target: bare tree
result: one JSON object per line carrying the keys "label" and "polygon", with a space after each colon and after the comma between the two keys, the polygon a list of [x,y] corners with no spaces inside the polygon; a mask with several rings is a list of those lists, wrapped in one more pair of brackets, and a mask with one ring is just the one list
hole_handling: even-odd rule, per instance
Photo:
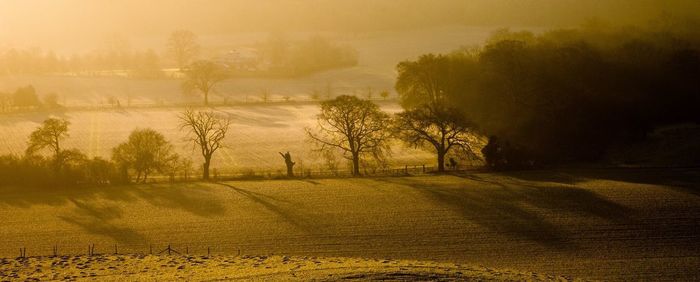
{"label": "bare tree", "polygon": [[185,130],[189,131],[189,136],[187,140],[192,142],[194,146],[198,146],[204,159],[203,170],[203,180],[209,180],[209,170],[213,154],[223,146],[223,141],[227,134],[230,126],[230,120],[222,117],[211,111],[194,111],[188,109],[179,116],[181,122],[180,126],[181,130]]}
{"label": "bare tree", "polygon": [[197,41],[197,37],[193,32],[186,30],[177,30],[172,33],[168,39],[167,47],[169,53],[177,63],[178,68],[182,69],[184,66],[188,65],[190,61],[198,55],[200,47]]}
{"label": "bare tree", "polygon": [[201,92],[204,96],[204,105],[208,107],[208,96],[216,84],[228,78],[228,75],[224,68],[220,65],[210,61],[198,61],[193,63],[184,69],[185,76],[185,80],[183,83],[183,88],[187,90],[196,90]]}
{"label": "bare tree", "polygon": [[29,140],[28,147],[26,150],[26,155],[31,155],[42,149],[48,148],[53,152],[56,171],[60,171],[63,163],[62,150],[60,145],[62,140],[68,137],[68,125],[70,124],[67,120],[55,118],[49,118],[44,121],[41,126],[31,133]]}
{"label": "bare tree", "polygon": [[390,119],[388,115],[380,110],[378,106],[370,101],[357,98],[353,96],[342,95],[332,100],[321,102],[321,112],[317,117],[318,124],[315,132],[308,128],[306,130],[307,134],[311,140],[319,145],[321,151],[340,149],[343,153],[344,157],[352,161],[352,173],[356,176],[360,174],[360,160],[363,155],[369,154],[375,158],[382,158],[389,148],[387,143],[390,133],[387,127]]}

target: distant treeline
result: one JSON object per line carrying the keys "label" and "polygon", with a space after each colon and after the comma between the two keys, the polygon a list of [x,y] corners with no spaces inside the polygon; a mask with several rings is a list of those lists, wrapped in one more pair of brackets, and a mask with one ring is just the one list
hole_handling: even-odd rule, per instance
{"label": "distant treeline", "polygon": [[[69,56],[60,56],[51,51],[43,51],[39,49],[14,49],[0,50],[0,75],[30,75],[65,74],[87,76],[116,76],[138,78],[160,78],[166,76],[165,67],[176,68],[169,56],[163,56],[150,49],[143,51],[132,50],[123,43],[104,51],[99,51]],[[255,76],[297,76],[325,70],[356,65],[358,60],[356,49],[336,44],[325,38],[317,36],[298,41],[288,41],[282,36],[273,36],[269,41],[257,44],[258,52],[252,56],[235,55],[232,59],[212,53],[211,60],[224,66],[232,75]],[[188,62],[197,58],[198,54],[193,54],[187,58]]]}
{"label": "distant treeline", "polygon": [[357,51],[349,46],[344,46],[336,44],[323,37],[316,36],[297,42],[292,43],[288,42],[282,37],[276,36],[272,36],[268,42],[262,44],[262,48],[264,52],[265,60],[269,61],[271,65],[270,70],[273,73],[278,73],[290,75],[303,75],[325,70],[357,65]]}
{"label": "distant treeline", "polygon": [[154,50],[138,51],[133,51],[126,49],[114,49],[113,51],[95,52],[84,54],[77,54],[70,56],[60,56],[51,51],[46,52],[39,49],[14,49],[0,50],[0,75],[34,75],[71,73],[81,75],[103,75],[107,72],[112,75],[116,74],[125,75],[130,77],[149,78],[159,77],[163,75],[161,68],[161,58]]}
{"label": "distant treeline", "polygon": [[[582,28],[555,30],[536,35],[527,31],[513,32],[506,30],[498,31],[482,48],[465,48],[448,55],[426,55],[414,62],[403,62],[398,68],[421,67],[425,72],[439,73],[434,84],[446,97],[446,104],[454,106],[474,123],[482,134],[491,137],[483,152],[489,164],[501,167],[528,166],[540,163],[557,163],[601,160],[614,145],[631,144],[643,140],[656,127],[671,124],[700,122],[700,33],[690,26],[652,26],[645,28],[612,28],[590,25]],[[411,104],[411,99],[403,99],[404,104]],[[401,76],[396,87],[402,87]]]}

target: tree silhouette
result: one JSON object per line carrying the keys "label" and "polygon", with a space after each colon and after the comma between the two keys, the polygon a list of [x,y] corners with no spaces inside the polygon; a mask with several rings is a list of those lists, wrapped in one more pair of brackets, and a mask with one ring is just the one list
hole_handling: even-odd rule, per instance
{"label": "tree silhouette", "polygon": [[167,48],[169,53],[173,58],[176,62],[179,69],[181,69],[190,63],[191,60],[196,57],[199,52],[200,47],[197,41],[196,35],[192,32],[187,30],[177,30],[172,33],[168,39]]}
{"label": "tree silhouette", "polygon": [[209,94],[218,83],[228,78],[228,75],[225,69],[220,65],[214,62],[202,60],[193,63],[186,67],[183,71],[185,75],[185,80],[183,83],[183,88],[188,91],[193,90],[200,91],[204,97],[204,105],[208,106],[209,99]]}
{"label": "tree silhouette", "polygon": [[395,129],[399,138],[416,148],[427,144],[433,147],[437,156],[438,172],[445,172],[445,156],[454,148],[458,148],[468,152],[472,152],[471,144],[476,142],[474,131],[475,125],[465,117],[465,113],[451,105],[450,98],[461,94],[468,87],[465,82],[470,71],[470,65],[464,64],[460,61],[443,55],[423,55],[416,62],[409,61],[400,63],[397,67],[399,75],[396,84],[396,88],[401,100],[401,104],[406,110],[396,116]]}
{"label": "tree silhouette", "polygon": [[396,115],[395,122],[395,129],[399,138],[414,147],[430,146],[434,149],[437,156],[438,172],[444,172],[445,157],[453,148],[458,148],[467,152],[472,152],[472,144],[478,141],[476,136],[473,131],[474,125],[465,119],[463,115],[457,111],[449,109],[443,109],[440,111],[431,110],[428,106],[405,111]]}
{"label": "tree silhouette", "polygon": [[213,154],[222,147],[222,143],[228,132],[230,125],[230,120],[219,116],[213,112],[209,111],[197,111],[187,110],[179,116],[181,121],[180,128],[189,132],[189,136],[187,140],[191,141],[194,145],[199,146],[202,155],[204,159],[203,168],[203,180],[209,180],[209,170]]}
{"label": "tree silhouette", "polygon": [[360,160],[363,155],[370,154],[375,158],[380,159],[389,148],[387,143],[390,133],[387,127],[390,121],[389,115],[381,111],[377,105],[367,100],[363,100],[353,96],[343,95],[331,100],[321,102],[321,112],[317,117],[318,122],[316,131],[306,128],[307,135],[313,142],[319,145],[321,151],[340,149],[346,158],[352,161],[352,173],[356,176],[360,175]]}
{"label": "tree silhouette", "polygon": [[70,124],[67,120],[55,118],[49,118],[44,121],[41,126],[31,133],[29,139],[28,147],[26,150],[26,155],[31,155],[42,149],[49,148],[53,153],[56,172],[60,171],[63,163],[63,152],[61,146],[61,141],[67,137],[68,137],[68,125]]}

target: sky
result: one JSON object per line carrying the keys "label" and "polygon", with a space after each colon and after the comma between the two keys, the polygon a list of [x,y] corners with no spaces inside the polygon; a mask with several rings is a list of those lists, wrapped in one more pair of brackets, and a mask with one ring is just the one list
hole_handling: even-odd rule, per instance
{"label": "sky", "polygon": [[195,0],[0,0],[0,47],[36,47],[47,49],[75,48],[86,45],[94,45],[116,35],[132,39],[161,38],[177,29],[189,29],[200,35],[211,35],[247,32],[307,31],[326,32],[361,32],[382,30],[411,29],[443,25],[542,27],[572,26],[593,18],[612,23],[627,24],[646,21],[663,13],[676,17],[697,16],[700,12],[700,1],[694,0]]}

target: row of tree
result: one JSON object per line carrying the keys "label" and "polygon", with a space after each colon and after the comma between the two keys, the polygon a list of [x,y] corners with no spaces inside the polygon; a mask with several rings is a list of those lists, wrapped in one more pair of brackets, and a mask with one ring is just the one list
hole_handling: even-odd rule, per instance
{"label": "row of tree", "polygon": [[0,112],[9,112],[19,110],[43,108],[53,109],[54,108],[60,107],[57,94],[53,93],[47,94],[40,98],[32,85],[26,85],[28,86],[21,87],[10,93],[4,93],[0,92]]}
{"label": "row of tree", "polygon": [[[5,155],[0,157],[0,185],[16,185],[39,186],[72,185],[84,183],[96,184],[144,182],[155,173],[172,177],[179,174],[188,179],[192,170],[192,161],[175,153],[172,144],[160,133],[148,128],[134,130],[125,142],[112,149],[111,161],[99,157],[89,158],[78,149],[64,149],[63,142],[69,135],[69,122],[63,119],[49,118],[30,134],[27,150],[23,156]],[[180,128],[187,133],[188,139],[199,149],[204,160],[202,167],[204,180],[208,180],[212,156],[222,146],[222,142],[228,132],[230,123],[228,119],[210,111],[197,111],[187,110],[180,115]]]}

